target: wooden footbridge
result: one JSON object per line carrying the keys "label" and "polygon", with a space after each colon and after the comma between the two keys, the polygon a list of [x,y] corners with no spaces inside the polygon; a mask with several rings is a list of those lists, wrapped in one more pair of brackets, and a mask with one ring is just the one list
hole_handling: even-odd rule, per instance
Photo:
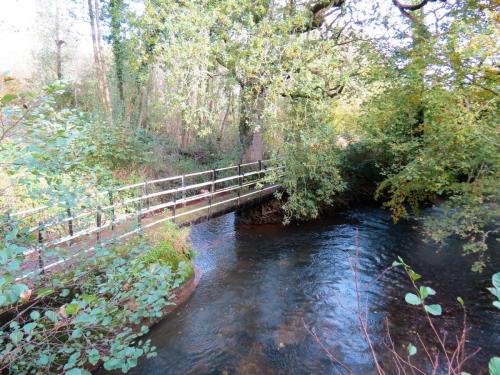
{"label": "wooden footbridge", "polygon": [[253,204],[275,192],[280,187],[276,182],[283,167],[270,159],[215,169],[146,181],[116,188],[89,196],[78,198],[76,203],[59,202],[10,214],[8,220],[18,228],[22,228],[32,241],[23,255],[23,273],[19,275],[18,280],[26,279],[36,275],[58,269],[97,249],[139,234],[166,221],[172,221],[181,224],[190,223],[234,210],[243,205]]}

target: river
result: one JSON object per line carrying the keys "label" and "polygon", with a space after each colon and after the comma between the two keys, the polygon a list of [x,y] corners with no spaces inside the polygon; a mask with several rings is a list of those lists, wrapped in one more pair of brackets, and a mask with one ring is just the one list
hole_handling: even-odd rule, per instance
{"label": "river", "polygon": [[[359,281],[365,285],[391,265],[398,255],[423,276],[422,281],[438,292],[429,301],[443,304],[443,316],[434,319],[452,337],[458,333],[457,322],[461,322],[461,310],[455,298],[461,295],[468,308],[468,325],[470,329],[467,345],[469,352],[481,347],[480,352],[469,361],[466,369],[473,374],[487,373],[487,362],[491,356],[500,354],[500,313],[491,305],[492,297],[485,289],[490,283],[491,274],[500,269],[498,248],[490,252],[493,259],[482,275],[470,271],[471,260],[462,256],[460,244],[454,240],[440,250],[435,244],[423,242],[422,229],[413,221],[393,225],[389,213],[376,208],[360,208],[338,216],[290,226],[272,225],[251,226],[235,224],[235,215],[229,214],[194,226],[190,235],[197,255],[196,264],[204,272],[200,283],[189,301],[168,318],[154,327],[148,336],[157,348],[157,357],[142,360],[131,374],[342,374],[342,368],[331,360],[318,341],[334,356],[358,374],[371,374],[375,372],[368,348],[360,333],[356,311],[356,292],[350,263],[359,249]],[[401,270],[396,269],[385,273],[366,294],[370,308],[368,320],[372,337],[378,351],[383,352],[386,333],[384,321],[388,319],[393,339],[397,347],[413,343],[420,349],[413,360],[422,361],[423,353],[414,332],[419,331],[423,340],[432,347],[434,340],[421,311],[405,303],[404,296],[411,289],[407,278]]]}

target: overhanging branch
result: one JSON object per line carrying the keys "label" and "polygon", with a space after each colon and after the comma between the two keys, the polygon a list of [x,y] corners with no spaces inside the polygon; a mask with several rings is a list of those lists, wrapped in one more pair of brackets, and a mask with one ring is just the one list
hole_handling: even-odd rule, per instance
{"label": "overhanging branch", "polygon": [[446,2],[446,0],[422,0],[420,3],[416,4],[404,4],[398,0],[392,0],[394,5],[395,5],[402,11],[415,11],[420,9],[424,7],[427,3],[440,1],[441,2]]}

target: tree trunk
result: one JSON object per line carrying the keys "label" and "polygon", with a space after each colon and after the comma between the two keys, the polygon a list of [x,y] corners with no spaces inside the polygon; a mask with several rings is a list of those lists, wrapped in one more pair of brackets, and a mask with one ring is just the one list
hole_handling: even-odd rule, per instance
{"label": "tree trunk", "polygon": [[137,122],[137,126],[140,128],[143,124],[145,116],[146,105],[147,99],[147,89],[145,85],[142,85],[140,88],[139,106],[139,110]]}
{"label": "tree trunk", "polygon": [[219,131],[219,135],[217,137],[217,143],[219,147],[221,145],[225,129],[225,128],[229,114],[232,108],[232,92],[231,90],[228,97],[228,101],[226,110],[222,119],[221,124]]}
{"label": "tree trunk", "polygon": [[55,38],[56,48],[56,73],[58,81],[63,79],[62,68],[62,46],[64,42],[65,41],[61,40],[60,31],[60,16],[59,1],[56,1],[56,11],[55,20],[56,34]]}
{"label": "tree trunk", "polygon": [[265,100],[264,95],[264,90],[258,90],[246,87],[242,84],[240,95],[240,111],[239,128],[240,144],[242,151],[241,162],[249,162],[262,160],[263,154],[263,143],[262,130],[264,117],[263,116]]}
{"label": "tree trunk", "polygon": [[89,18],[91,27],[94,56],[95,65],[99,89],[104,112],[107,119],[110,124],[112,123],[112,116],[109,92],[109,88],[107,80],[106,72],[102,54],[102,50],[100,40],[99,13],[99,9],[98,0],[95,0],[94,5],[92,4],[92,0],[88,0],[89,14]]}
{"label": "tree trunk", "polygon": [[117,85],[122,111],[124,108],[124,62],[124,48],[122,39],[121,39],[123,15],[124,11],[124,0],[111,0],[109,5],[111,16],[111,32],[112,46],[115,63],[115,70],[117,81]]}

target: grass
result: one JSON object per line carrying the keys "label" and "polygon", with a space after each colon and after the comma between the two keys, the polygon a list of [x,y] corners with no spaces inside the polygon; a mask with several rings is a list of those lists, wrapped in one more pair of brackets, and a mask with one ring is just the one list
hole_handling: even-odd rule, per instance
{"label": "grass", "polygon": [[160,229],[149,233],[144,237],[144,241],[147,243],[148,247],[144,254],[140,257],[145,264],[151,264],[156,263],[162,265],[167,265],[171,267],[172,271],[183,275],[184,281],[192,276],[194,271],[191,265],[191,261],[194,256],[194,252],[192,249],[188,239],[189,233],[189,228],[178,228],[173,222],[166,222]]}

